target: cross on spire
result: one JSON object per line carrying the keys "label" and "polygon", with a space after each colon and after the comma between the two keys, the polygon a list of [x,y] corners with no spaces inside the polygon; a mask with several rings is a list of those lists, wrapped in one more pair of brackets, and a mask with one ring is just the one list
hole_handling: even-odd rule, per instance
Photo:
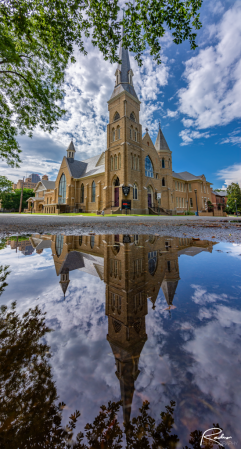
{"label": "cross on spire", "polygon": [[148,132],[148,128],[146,128],[146,132]]}

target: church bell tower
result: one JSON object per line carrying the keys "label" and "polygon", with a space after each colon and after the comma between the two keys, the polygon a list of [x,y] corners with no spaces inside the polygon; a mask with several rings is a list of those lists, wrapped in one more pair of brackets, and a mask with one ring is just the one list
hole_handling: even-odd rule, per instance
{"label": "church bell tower", "polygon": [[137,154],[141,153],[142,129],[139,120],[140,102],[134,88],[133,81],[134,74],[131,68],[128,49],[123,46],[123,28],[122,30],[122,37],[120,45],[119,57],[120,61],[115,72],[115,87],[108,103],[109,117],[109,123],[107,127],[107,147],[105,163],[106,164],[105,177],[106,175],[105,183],[106,189],[104,190],[106,197],[106,204],[111,204],[115,207],[121,207],[122,199],[131,199],[132,190],[127,197],[123,196],[122,186],[129,186],[131,175],[131,147],[135,146]]}

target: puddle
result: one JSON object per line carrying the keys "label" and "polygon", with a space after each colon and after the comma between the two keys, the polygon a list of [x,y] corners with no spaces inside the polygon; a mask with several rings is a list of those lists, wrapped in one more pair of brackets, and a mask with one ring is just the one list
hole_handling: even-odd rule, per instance
{"label": "puddle", "polygon": [[[208,429],[219,426],[228,440],[220,440],[224,447],[240,447],[241,435],[240,423],[241,409],[241,303],[241,245],[183,238],[160,237],[153,235],[91,235],[85,236],[35,235],[4,240],[0,247],[0,305],[9,307],[6,311],[2,309],[0,323],[0,448],[35,447],[41,442],[42,447],[64,447],[72,431],[64,428],[72,414],[71,426],[77,420],[73,433],[84,432],[78,447],[129,447],[144,447],[190,448],[199,447],[200,435]],[[143,424],[145,412],[154,419]],[[107,406],[96,421],[101,405]],[[16,302],[15,310],[11,312],[12,302]],[[49,446],[50,436],[55,443]],[[61,431],[56,431],[56,422],[60,427]],[[81,415],[73,415],[77,409]],[[87,423],[93,425],[84,430]]]}

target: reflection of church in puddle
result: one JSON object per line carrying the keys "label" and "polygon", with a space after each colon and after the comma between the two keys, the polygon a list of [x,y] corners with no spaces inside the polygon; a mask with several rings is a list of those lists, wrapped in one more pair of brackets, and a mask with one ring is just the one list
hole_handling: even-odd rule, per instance
{"label": "reflection of church in puddle", "polygon": [[178,256],[183,254],[194,256],[203,251],[212,252],[213,243],[208,241],[194,241],[188,238],[169,238],[144,235],[140,236],[104,235],[72,236],[33,236],[30,240],[36,251],[39,247],[52,248],[53,257],[57,274],[60,278],[60,283],[64,296],[72,279],[70,272],[77,269],[98,277],[106,283],[106,314],[108,318],[108,333],[107,338],[112,349],[116,363],[116,375],[120,383],[124,420],[129,421],[135,381],[139,374],[138,364],[141,352],[147,339],[145,324],[145,317],[148,312],[148,298],[154,307],[160,288],[163,292],[168,306],[171,308],[179,279],[179,269]]}

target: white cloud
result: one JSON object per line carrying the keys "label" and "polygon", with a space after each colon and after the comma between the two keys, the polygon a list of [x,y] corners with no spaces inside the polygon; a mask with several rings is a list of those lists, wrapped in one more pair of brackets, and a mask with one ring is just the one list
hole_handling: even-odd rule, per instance
{"label": "white cloud", "polygon": [[222,126],[228,124],[233,120],[241,117],[240,99],[241,95],[241,48],[240,44],[241,38],[241,2],[239,0],[223,15],[222,19],[216,27],[215,34],[216,44],[201,50],[197,56],[193,57],[186,62],[186,68],[183,76],[187,80],[188,86],[179,90],[178,94],[180,102],[179,109],[181,112],[194,120],[194,124],[198,129],[203,129],[215,126]]}
{"label": "white cloud", "polygon": [[239,183],[239,184],[241,188],[241,164],[235,164],[233,165],[218,171],[217,173],[217,177],[220,179],[224,180],[224,188],[225,188],[233,182],[235,183]]}
{"label": "white cloud", "polygon": [[167,117],[171,117],[172,118],[177,116],[178,112],[176,109],[176,111],[172,111],[168,109],[167,110]]}
{"label": "white cloud", "polygon": [[232,145],[237,145],[241,146],[241,135],[237,135],[241,133],[241,128],[237,128],[237,129],[230,133],[229,133],[227,138],[222,139],[221,144],[230,143],[234,144]]}
{"label": "white cloud", "polygon": [[194,139],[209,138],[210,136],[211,135],[207,132],[201,133],[197,131],[193,131],[185,129],[180,132],[179,135],[182,139],[183,141],[180,145],[182,146],[190,144]]}

